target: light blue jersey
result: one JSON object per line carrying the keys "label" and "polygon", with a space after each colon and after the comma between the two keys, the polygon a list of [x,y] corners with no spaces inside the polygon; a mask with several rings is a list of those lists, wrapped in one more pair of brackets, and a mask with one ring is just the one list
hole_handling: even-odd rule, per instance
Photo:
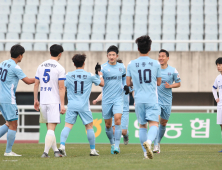
{"label": "light blue jersey", "polygon": [[68,103],[68,110],[70,111],[74,111],[83,112],[90,111],[89,104],[89,97],[91,92],[92,84],[93,83],[97,86],[100,84],[101,80],[91,73],[87,72],[82,69],[78,69],[72,72],[68,72],[66,76],[65,85],[67,89]]}
{"label": "light blue jersey", "polygon": [[161,84],[162,85],[158,86],[158,101],[160,105],[172,105],[172,89],[170,88],[165,88],[165,85],[164,85],[166,82],[171,85],[175,80],[175,84],[176,83],[182,82],[181,81],[178,71],[175,68],[168,65],[169,66],[165,69],[161,69]]}
{"label": "light blue jersey", "polygon": [[19,79],[20,80],[26,77],[26,76],[21,69],[15,62],[14,60],[10,59],[8,60],[6,60],[1,63],[0,64],[0,103],[15,104],[16,104],[16,99],[15,94],[17,87]]}
{"label": "light blue jersey", "polygon": [[134,95],[135,103],[145,103],[154,104],[158,103],[157,88],[157,78],[162,76],[161,75],[161,68],[159,62],[148,57],[138,57],[140,58],[131,61],[128,66],[127,71],[127,76],[132,78],[134,90],[135,94]]}
{"label": "light blue jersey", "polygon": [[110,65],[109,62],[106,62],[106,63],[102,65],[101,71],[103,74],[104,81],[104,85],[102,93],[103,94],[102,99],[102,104],[108,104],[118,102],[123,102],[123,88],[125,84],[126,86],[126,71],[125,67],[122,63],[118,63],[117,61],[116,65]]}

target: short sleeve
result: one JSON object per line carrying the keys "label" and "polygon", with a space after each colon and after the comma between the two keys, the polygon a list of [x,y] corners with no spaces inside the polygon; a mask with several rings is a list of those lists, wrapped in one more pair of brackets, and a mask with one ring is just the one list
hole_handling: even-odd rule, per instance
{"label": "short sleeve", "polygon": [[102,65],[101,67],[101,71],[104,75],[104,70]]}
{"label": "short sleeve", "polygon": [[16,66],[13,70],[15,74],[20,80],[26,77],[27,77],[23,72],[21,68],[17,65]]}
{"label": "short sleeve", "polygon": [[178,71],[177,72],[176,68],[173,74],[173,78],[176,84],[177,83],[181,82],[181,81]]}
{"label": "short sleeve", "polygon": [[63,68],[62,67],[59,73],[59,77],[58,80],[66,80],[66,78],[65,69]]}
{"label": "short sleeve", "polygon": [[35,75],[35,79],[39,80],[39,66],[38,68]]}
{"label": "short sleeve", "polygon": [[66,78],[64,82],[65,87],[67,87],[67,84],[68,80],[67,82],[68,78],[68,72],[66,75]]}
{"label": "short sleeve", "polygon": [[215,89],[217,89],[218,88],[217,79],[216,77],[213,87]]}
{"label": "short sleeve", "polygon": [[97,87],[101,82],[101,80],[95,76],[95,75],[91,73],[91,77],[92,83],[94,83]]}
{"label": "short sleeve", "polygon": [[161,67],[159,62],[157,62],[157,76],[158,78],[161,77]]}
{"label": "short sleeve", "polygon": [[123,66],[123,70],[122,77],[125,77],[126,75],[126,69],[124,65]]}
{"label": "short sleeve", "polygon": [[127,67],[127,72],[126,76],[131,77],[131,72],[130,68],[131,64],[131,61],[130,61]]}

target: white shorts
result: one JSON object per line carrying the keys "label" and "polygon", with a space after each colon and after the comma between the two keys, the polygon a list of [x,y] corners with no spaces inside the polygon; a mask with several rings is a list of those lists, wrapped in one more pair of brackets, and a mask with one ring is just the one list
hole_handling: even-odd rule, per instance
{"label": "white shorts", "polygon": [[60,104],[40,104],[40,116],[39,123],[60,123]]}
{"label": "white shorts", "polygon": [[217,107],[217,124],[222,125],[222,107]]}

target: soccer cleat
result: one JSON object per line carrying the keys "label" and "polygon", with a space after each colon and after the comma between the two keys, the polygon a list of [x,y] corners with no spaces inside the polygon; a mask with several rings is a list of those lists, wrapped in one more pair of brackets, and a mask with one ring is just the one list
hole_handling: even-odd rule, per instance
{"label": "soccer cleat", "polygon": [[144,158],[142,159],[149,159],[146,152],[144,152]]}
{"label": "soccer cleat", "polygon": [[114,150],[114,154],[116,154],[120,153],[120,148],[119,147],[115,147]]}
{"label": "soccer cleat", "polygon": [[44,152],[41,157],[42,158],[49,158],[50,156],[48,154]]}
{"label": "soccer cleat", "polygon": [[146,140],[143,144],[143,145],[147,152],[147,155],[149,159],[153,159],[153,153],[151,149],[151,146]]}
{"label": "soccer cleat", "polygon": [[90,156],[99,156],[99,155],[96,150],[91,150],[90,152]]}
{"label": "soccer cleat", "polygon": [[55,157],[63,157],[63,155],[59,152],[61,151],[55,151],[54,154]]}
{"label": "soccer cleat", "polygon": [[60,153],[61,154],[64,156],[67,156],[66,153],[65,149],[60,148],[58,149]]}
{"label": "soccer cleat", "polygon": [[11,151],[10,153],[4,153],[4,156],[21,156],[23,155],[19,155]]}
{"label": "soccer cleat", "polygon": [[222,149],[221,151],[217,151],[220,152],[222,153]]}
{"label": "soccer cleat", "polygon": [[160,144],[159,144],[155,146],[154,145],[153,153],[160,153]]}
{"label": "soccer cleat", "polygon": [[124,144],[127,145],[129,141],[129,136],[125,136],[123,137],[124,141]]}
{"label": "soccer cleat", "polygon": [[111,145],[111,154],[114,154],[114,145],[115,144]]}

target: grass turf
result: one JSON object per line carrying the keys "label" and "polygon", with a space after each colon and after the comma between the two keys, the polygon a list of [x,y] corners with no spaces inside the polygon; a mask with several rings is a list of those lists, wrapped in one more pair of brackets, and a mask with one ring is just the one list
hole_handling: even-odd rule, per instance
{"label": "grass turf", "polygon": [[67,144],[66,147],[67,157],[59,158],[54,158],[53,152],[51,149],[49,153],[50,158],[40,158],[43,152],[44,146],[43,144],[14,144],[13,151],[18,154],[22,154],[22,157],[4,157],[3,154],[4,153],[6,144],[0,144],[0,169],[3,170],[7,169],[8,170],[40,170],[47,169],[45,170],[57,169],[61,170],[76,169],[83,169],[92,170],[96,169],[117,170],[119,169],[124,170],[156,169],[172,170],[180,169],[178,170],[187,169],[199,169],[197,170],[209,169],[213,170],[222,169],[222,153],[217,152],[222,149],[222,145],[174,145],[176,144],[168,145],[161,144],[161,154],[154,154],[154,159],[150,160],[143,160],[143,153],[140,145],[138,144],[120,145],[121,153],[117,155],[110,155],[110,145],[106,144],[97,144],[96,148],[99,152],[100,156],[96,157],[89,157],[89,145],[85,144]]}

